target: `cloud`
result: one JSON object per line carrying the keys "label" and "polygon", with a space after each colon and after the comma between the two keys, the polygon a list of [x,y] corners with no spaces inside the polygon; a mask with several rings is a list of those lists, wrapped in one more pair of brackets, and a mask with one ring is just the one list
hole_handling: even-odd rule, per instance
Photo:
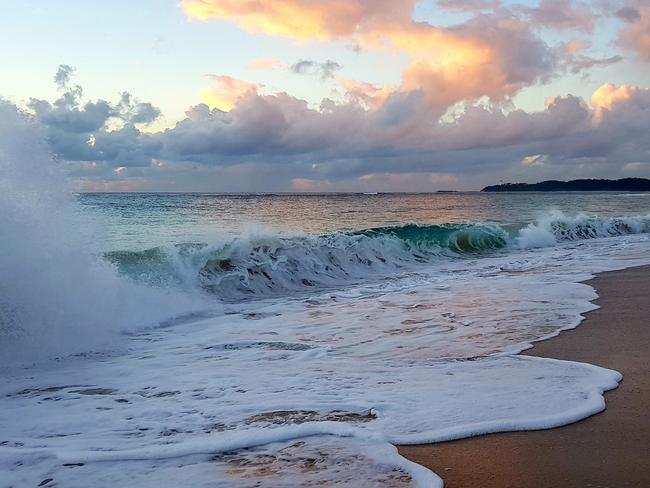
{"label": "cloud", "polygon": [[248,65],[249,68],[256,70],[271,70],[283,68],[285,67],[285,63],[279,60],[271,58],[258,58],[251,61]]}
{"label": "cloud", "polygon": [[360,104],[367,108],[377,110],[382,107],[388,98],[395,92],[395,88],[388,85],[380,87],[375,86],[369,83],[361,82],[354,80],[339,77],[337,80],[346,91],[347,96],[352,102]]}
{"label": "cloud", "polygon": [[128,122],[132,124],[150,124],[159,118],[161,114],[159,109],[148,102],[141,102],[133,98],[131,94],[127,92],[122,92],[120,101],[116,107],[117,112],[122,121]]}
{"label": "cloud", "polygon": [[266,1],[252,0],[182,0],[181,5],[188,17],[201,20],[214,19],[231,19],[244,28],[250,31],[301,39],[335,39],[348,38],[372,25],[392,21],[409,21],[416,0],[406,0],[397,2],[393,0],[281,0]]}
{"label": "cloud", "polygon": [[598,110],[607,110],[611,111],[617,104],[628,101],[639,94],[639,87],[627,85],[616,86],[610,83],[607,83],[598,88],[592,95],[591,100],[593,106]]}
{"label": "cloud", "polygon": [[388,39],[393,46],[409,55],[411,62],[403,72],[401,91],[422,90],[431,108],[442,110],[462,100],[475,100],[485,96],[495,101],[503,101],[511,97],[524,87],[539,82],[543,82],[551,78],[558,64],[558,54],[534,35],[527,24],[507,10],[494,14],[479,15],[460,25],[444,29],[421,23],[376,33],[376,37]]}
{"label": "cloud", "polygon": [[537,155],[532,155],[524,157],[521,162],[522,165],[530,167],[533,166],[544,166],[549,157],[548,155],[542,154],[535,154]]}
{"label": "cloud", "polygon": [[455,11],[472,11],[493,10],[498,8],[502,5],[500,0],[438,0],[437,5],[444,9]]}
{"label": "cloud", "polygon": [[[186,191],[283,191],[294,189],[369,191],[447,189],[470,189],[494,182],[495,174],[501,179],[522,180],[529,178],[618,177],[650,156],[650,90],[630,85],[602,85],[588,102],[575,96],[549,98],[545,110],[531,113],[484,102],[464,105],[463,109],[443,117],[423,104],[426,94],[421,91],[402,91],[339,79],[339,83],[348,83],[348,98],[344,101],[323,100],[319,108],[285,93],[263,94],[251,86],[234,100],[228,112],[202,104],[189,108],[184,119],[162,132],[142,132],[134,121],[150,121],[158,109],[124,94],[117,102],[75,100],[75,104],[32,100],[30,106],[36,119],[45,127],[54,152],[68,164],[71,175],[86,188]],[[650,176],[650,165],[639,166],[635,174]],[[228,79],[225,84],[238,86],[240,80]],[[114,129],[114,119],[122,125]]]}
{"label": "cloud", "polygon": [[[647,111],[650,107],[650,89],[646,89],[631,85],[623,85],[617,86],[611,83],[607,83],[598,88],[592,95],[591,99],[591,103],[594,108],[594,119],[596,124],[603,124],[603,119],[612,118],[617,118],[621,112],[630,114],[633,110],[641,109]],[[641,126],[646,125],[641,122]]]}
{"label": "cloud", "polygon": [[[252,93],[241,99],[230,112],[225,113],[200,105],[190,110],[186,119],[164,132],[151,136],[160,144],[155,159],[196,163],[202,166],[234,167],[277,167],[276,181],[284,180],[285,189],[297,189],[297,180],[305,190],[308,180],[312,188],[335,188],[359,191],[382,191],[406,187],[419,176],[420,188],[454,187],[458,185],[489,183],[495,171],[502,175],[517,175],[517,168],[535,166],[538,175],[552,177],[596,175],[614,176],[621,172],[624,165],[647,158],[650,142],[641,135],[650,128],[650,91],[635,87],[605,87],[595,93],[591,106],[579,97],[559,97],[551,100],[543,112],[527,113],[520,110],[505,112],[495,107],[470,106],[452,121],[443,123],[436,114],[421,110],[421,105],[395,93],[377,110],[368,110],[353,101],[341,104],[325,101],[319,110],[309,107],[307,103],[285,94],[263,95]],[[447,181],[427,181],[429,175],[450,175]]]}
{"label": "cloud", "polygon": [[109,119],[117,115],[115,107],[108,102],[101,100],[94,102],[88,102],[81,106],[78,101],[71,102],[66,95],[51,104],[46,100],[30,99],[28,103],[28,107],[33,110],[41,121],[52,129],[70,133],[90,133],[103,127]]}
{"label": "cloud", "polygon": [[343,68],[338,62],[330,60],[324,62],[320,62],[309,60],[301,60],[289,67],[291,71],[296,74],[307,75],[315,75],[320,77],[322,81],[334,78],[336,72]]}
{"label": "cloud", "polygon": [[643,167],[642,163],[638,162],[631,162],[633,163],[628,163],[623,166],[623,171],[628,172],[637,172]]}
{"label": "cloud", "polygon": [[627,21],[627,24],[623,27],[619,33],[619,45],[636,52],[640,59],[650,63],[650,6],[644,1],[638,0],[631,5],[622,9],[618,10],[617,15]]}
{"label": "cloud", "polygon": [[641,14],[636,8],[632,7],[623,7],[615,12],[616,16],[626,21],[630,22],[634,22],[641,19]]}
{"label": "cloud", "polygon": [[572,0],[540,0],[539,6],[533,7],[518,7],[522,12],[528,16],[530,20],[535,26],[549,28],[559,30],[573,30],[587,32],[593,31],[595,23],[596,17],[588,3]]}
{"label": "cloud", "polygon": [[59,157],[70,162],[81,163],[76,166],[79,170],[86,171],[102,170],[96,162],[110,162],[109,166],[116,164],[125,166],[134,165],[148,165],[159,144],[151,138],[142,134],[136,125],[148,125],[160,116],[160,110],[150,103],[139,101],[126,92],[122,93],[117,103],[101,100],[83,102],[82,97],[83,89],[78,85],[71,85],[71,79],[74,69],[67,65],[61,65],[53,79],[62,92],[59,98],[52,102],[31,98],[26,105],[46,129],[47,135],[53,151]]}
{"label": "cloud", "polygon": [[214,82],[214,86],[208,89],[203,90],[201,94],[202,101],[210,107],[218,109],[225,112],[231,110],[239,99],[251,93],[257,93],[257,90],[263,86],[261,85],[247,82],[233,77],[222,75],[208,75],[208,78]]}
{"label": "cloud", "polygon": [[66,89],[70,81],[72,74],[75,70],[71,66],[64,64],[59,66],[57,71],[54,77],[54,81],[60,90]]}
{"label": "cloud", "polygon": [[[360,49],[398,53],[407,56],[409,61],[403,70],[400,83],[390,89],[386,86],[376,88],[369,84],[347,80],[338,82],[347,90],[347,98],[377,110],[380,103],[391,103],[390,111],[395,116],[408,100],[422,99],[429,110],[439,115],[459,103],[470,104],[482,99],[489,99],[491,103],[507,103],[525,87],[545,83],[565,73],[583,73],[620,62],[623,58],[618,54],[605,57],[595,57],[584,52],[585,46],[579,46],[576,42],[551,46],[538,34],[540,27],[568,31],[593,32],[596,19],[594,8],[587,2],[575,0],[542,0],[535,6],[516,5],[504,8],[498,0],[439,0],[438,7],[469,12],[472,16],[458,25],[440,26],[414,20],[415,0],[397,2],[390,0],[280,0],[272,2],[260,2],[256,0],[184,0],[181,4],[189,18],[230,20],[248,30],[299,40],[346,40]],[[644,33],[648,31],[644,8],[638,0],[634,5],[618,10],[618,15],[631,21],[621,32],[620,43],[650,58],[650,33],[646,50]],[[341,66],[333,61],[302,60],[289,67],[295,73],[319,76],[323,79],[333,78]],[[218,106],[209,97],[203,97],[212,106]],[[230,97],[228,107],[236,97]]]}
{"label": "cloud", "polygon": [[604,67],[621,62],[624,58],[620,55],[616,55],[605,58],[596,58],[583,54],[582,51],[590,47],[590,44],[581,39],[574,39],[563,45],[562,64],[567,71],[575,74],[593,69],[597,67]]}
{"label": "cloud", "polygon": [[[402,74],[402,83],[397,89],[403,96],[406,92],[422,91],[431,110],[442,111],[462,100],[475,100],[485,96],[497,101],[504,101],[526,86],[551,79],[559,65],[558,53],[536,36],[527,23],[505,8],[489,14],[480,13],[460,25],[441,27],[413,20],[415,1],[372,0],[328,0],[316,2],[308,0],[280,0],[272,2],[220,0],[185,0],[182,5],[189,18],[231,20],[249,30],[301,40],[340,39],[347,40],[362,49],[391,51],[405,53],[411,61]],[[306,60],[293,65],[294,71],[301,73],[319,73],[326,78],[339,68],[335,62],[329,66]],[[494,2],[462,2],[463,7],[493,5]]]}

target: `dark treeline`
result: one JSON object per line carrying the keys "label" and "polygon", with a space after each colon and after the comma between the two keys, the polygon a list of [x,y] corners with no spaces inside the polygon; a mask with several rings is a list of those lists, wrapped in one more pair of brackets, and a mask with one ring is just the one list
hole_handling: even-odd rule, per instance
{"label": "dark treeline", "polygon": [[630,191],[634,192],[641,191],[650,191],[650,179],[638,178],[626,178],[617,180],[599,179],[582,179],[567,181],[563,181],[549,180],[533,184],[521,183],[510,183],[488,186],[482,189],[483,192],[508,192],[531,191],[542,191],[546,192],[553,191]]}

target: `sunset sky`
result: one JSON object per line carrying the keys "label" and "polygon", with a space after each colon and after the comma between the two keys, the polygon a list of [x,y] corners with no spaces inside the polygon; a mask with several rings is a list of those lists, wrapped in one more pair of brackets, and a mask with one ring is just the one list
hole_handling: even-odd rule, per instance
{"label": "sunset sky", "polygon": [[536,181],[546,179],[650,177],[650,0],[436,0],[115,0],[110,2],[79,0],[1,0],[0,31],[3,63],[0,96],[38,118],[56,155],[65,165],[72,181],[82,190],[131,191],[433,191],[441,189],[471,190],[502,181]]}

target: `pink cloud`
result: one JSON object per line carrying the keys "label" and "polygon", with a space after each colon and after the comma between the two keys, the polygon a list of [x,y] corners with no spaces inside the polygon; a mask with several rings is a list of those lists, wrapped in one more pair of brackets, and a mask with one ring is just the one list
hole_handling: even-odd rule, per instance
{"label": "pink cloud", "polygon": [[208,77],[215,82],[214,86],[208,89],[203,90],[201,94],[202,99],[209,107],[218,109],[226,112],[231,110],[241,98],[249,94],[256,94],[258,89],[263,85],[251,83],[233,77],[222,75],[209,75]]}
{"label": "pink cloud", "polygon": [[619,34],[619,42],[621,46],[634,51],[645,61],[650,61],[650,6],[640,1],[625,9],[628,14],[624,18],[628,21]]}
{"label": "pink cloud", "polygon": [[[488,97],[494,100],[505,100],[524,87],[549,77],[555,68],[552,50],[534,35],[527,23],[505,10],[490,15],[482,14],[461,25],[449,27],[439,27],[413,20],[414,0],[396,2],[392,0],[281,0],[270,2],[251,0],[183,0],[182,5],[189,17],[203,19],[220,18],[233,21],[249,30],[301,40],[312,39],[345,39],[364,49],[398,51],[410,57],[410,63],[403,73],[399,92],[422,91],[430,108],[440,111],[460,101]],[[350,90],[350,97],[365,98],[375,107],[378,97],[369,94],[369,87],[359,85]],[[377,93],[382,99],[387,100],[386,90]],[[495,2],[478,2],[482,5],[493,5]]]}
{"label": "pink cloud", "polygon": [[277,59],[269,58],[257,58],[249,61],[248,67],[255,70],[269,70],[280,69],[286,67],[285,63]]}

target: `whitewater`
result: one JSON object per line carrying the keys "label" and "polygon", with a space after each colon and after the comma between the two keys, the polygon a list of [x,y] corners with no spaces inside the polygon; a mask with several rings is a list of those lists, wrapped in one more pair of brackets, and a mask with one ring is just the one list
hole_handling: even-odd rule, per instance
{"label": "whitewater", "polygon": [[[0,226],[2,249],[0,256],[0,486],[253,486],[443,486],[438,475],[399,456],[395,444],[437,442],[499,431],[553,428],[580,420],[605,409],[604,392],[619,385],[620,373],[588,364],[518,355],[536,342],[578,326],[597,295],[585,281],[598,272],[649,263],[650,211],[639,200],[616,196],[586,196],[591,205],[616,199],[619,213],[557,210],[530,196],[519,208],[545,208],[534,218],[497,220],[469,210],[456,220],[437,210],[442,221],[414,223],[422,213],[371,219],[365,214],[345,226],[339,213],[315,229],[314,218],[290,229],[275,229],[273,223],[233,229],[214,208],[230,216],[255,215],[248,204],[282,205],[286,216],[301,197],[121,196],[73,196],[33,121],[5,103],[0,121]],[[325,205],[363,213],[364,204],[378,214],[377,195],[299,201],[304,211]],[[456,199],[454,207],[484,196],[450,196],[400,199],[409,208]],[[209,233],[197,228],[200,215],[210,215]],[[143,207],[161,218],[142,224]]]}

